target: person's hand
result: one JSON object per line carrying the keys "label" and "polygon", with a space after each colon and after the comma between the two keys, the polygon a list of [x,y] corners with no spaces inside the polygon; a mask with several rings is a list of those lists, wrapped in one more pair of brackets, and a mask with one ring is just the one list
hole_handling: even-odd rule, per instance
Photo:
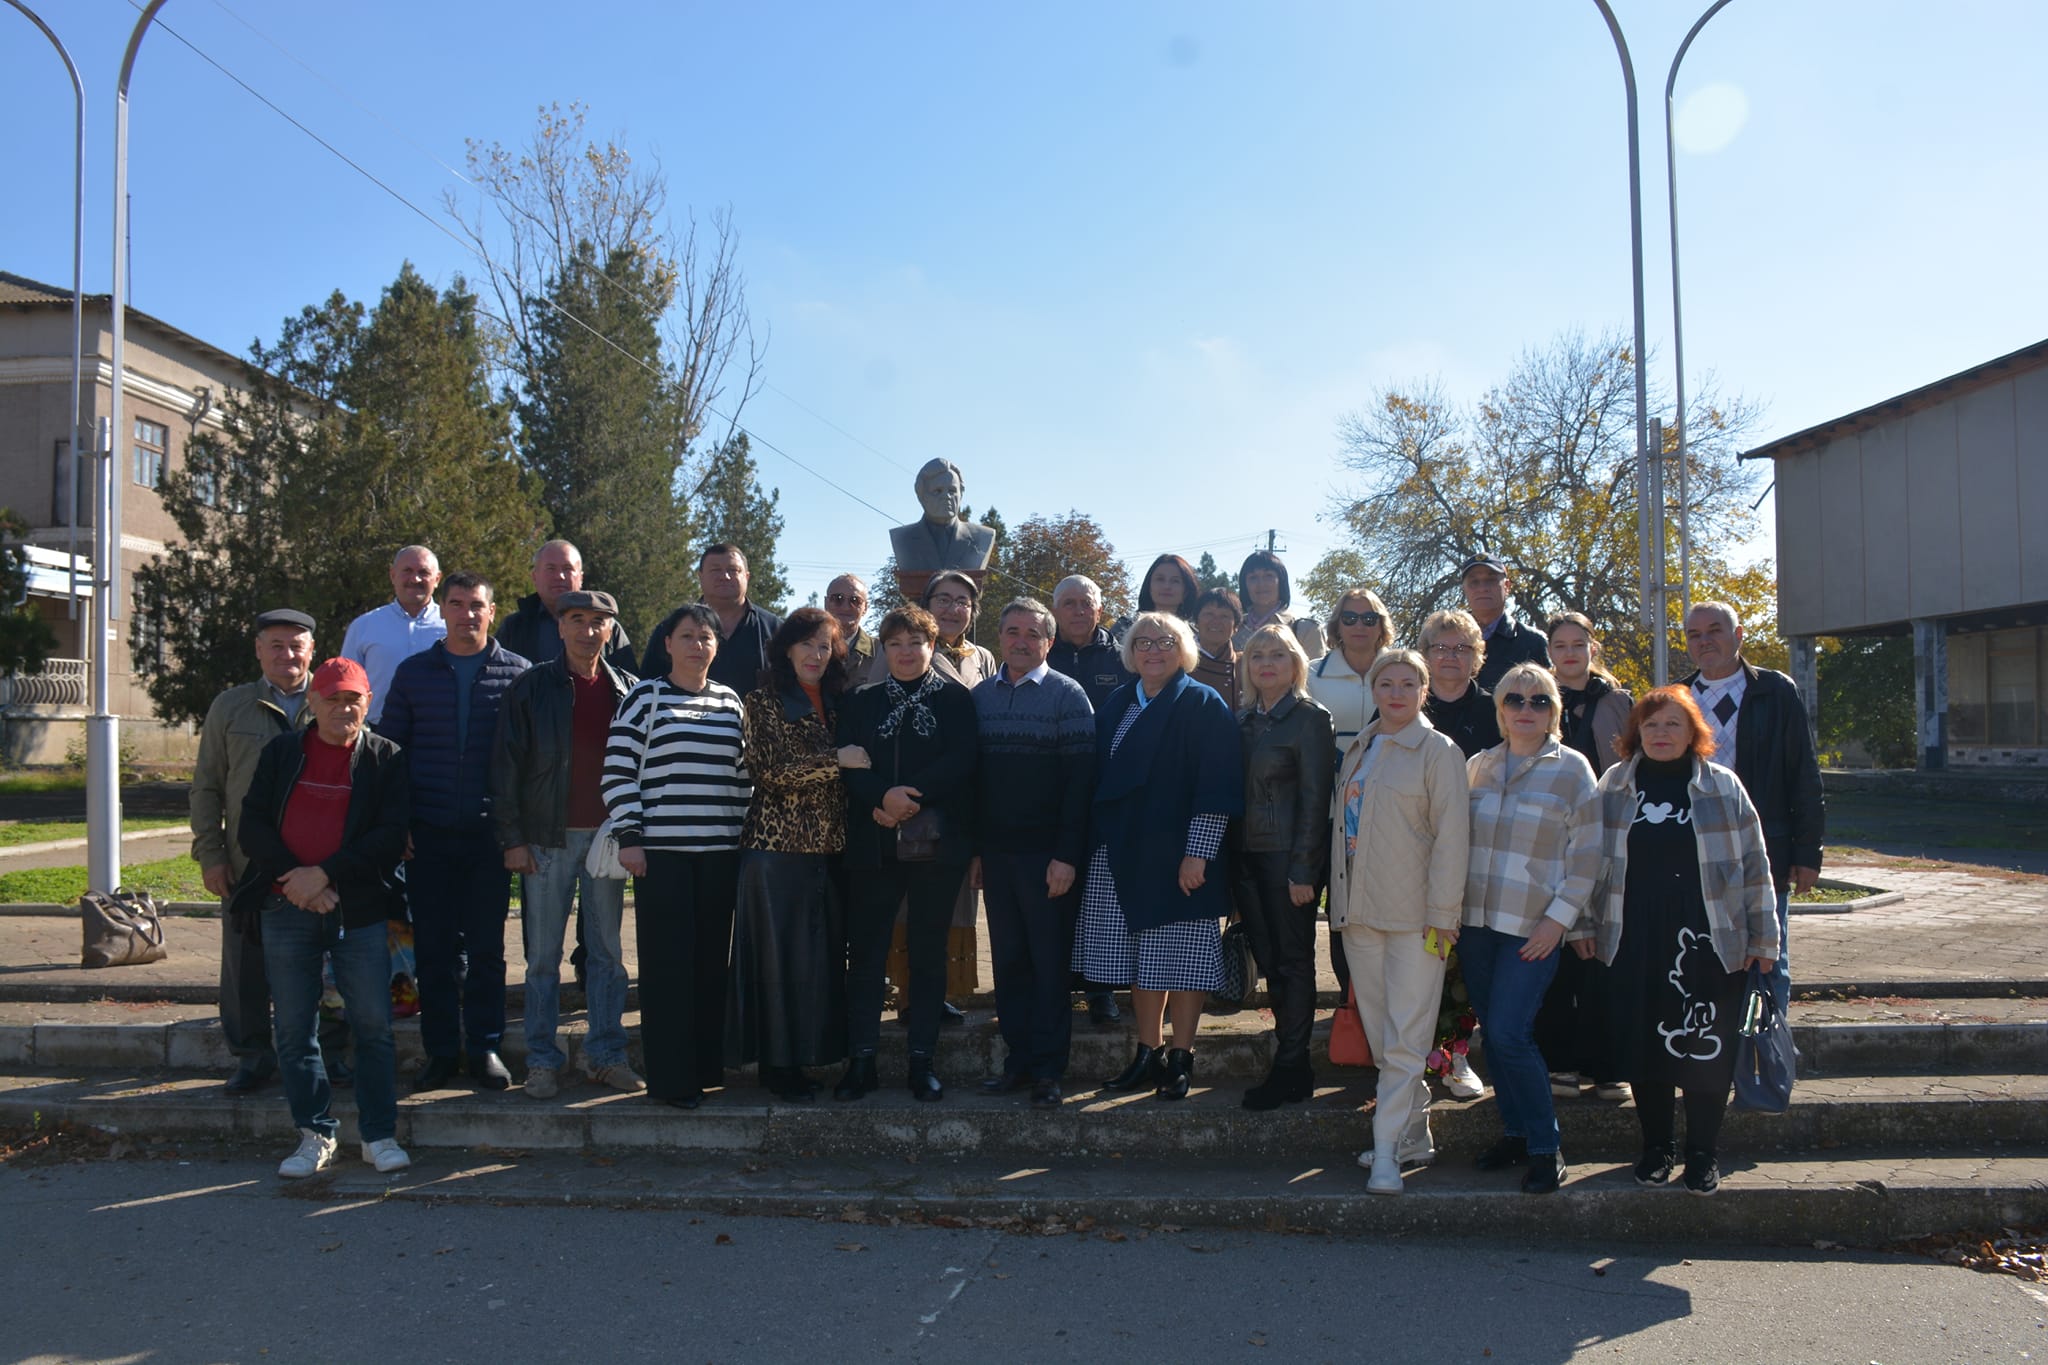
{"label": "person's hand", "polygon": [[1288,893],[1292,905],[1296,907],[1304,907],[1314,904],[1317,894],[1314,886],[1288,882]]}
{"label": "person's hand", "polygon": [[883,796],[882,808],[891,818],[893,823],[900,823],[917,814],[921,808],[920,801],[922,794],[920,790],[905,785],[891,788]]}
{"label": "person's hand", "polygon": [[969,888],[979,891],[984,888],[982,859],[978,855],[971,858],[967,876]]}
{"label": "person's hand", "polygon": [[538,865],[530,845],[520,845],[505,850],[503,854],[503,864],[506,870],[516,873],[533,875],[538,873]]}
{"label": "person's hand", "polygon": [[629,874],[636,877],[646,876],[648,868],[647,852],[642,846],[621,846],[619,850],[619,860],[622,868]]}
{"label": "person's hand", "polygon": [[1790,869],[1793,892],[1802,895],[1812,892],[1817,882],[1820,874],[1818,868],[1794,866]]}
{"label": "person's hand", "polygon": [[318,896],[329,888],[330,882],[324,870],[316,866],[301,866],[287,873],[280,883],[282,892],[291,903],[303,909],[313,909],[313,903]]}
{"label": "person's hand", "polygon": [[1178,884],[1184,895],[1191,895],[1206,883],[1206,860],[1192,856],[1185,856],[1181,864],[1178,879]]}
{"label": "person's hand", "polygon": [[1435,928],[1431,931],[1435,936],[1434,955],[1446,960],[1458,941],[1460,930],[1456,925],[1448,929]]}
{"label": "person's hand", "polygon": [[232,891],[232,880],[228,864],[220,863],[203,869],[202,874],[203,885],[210,894],[218,898],[226,899]]}
{"label": "person's hand", "polygon": [[330,887],[314,898],[314,902],[305,908],[319,914],[327,914],[337,909],[339,905],[339,898],[338,893]]}
{"label": "person's hand", "polygon": [[1767,976],[1775,971],[1777,960],[1769,957],[1749,956],[1743,962],[1742,970],[1747,971],[1753,968],[1759,969]]}
{"label": "person's hand", "polygon": [[1542,961],[1553,953],[1562,939],[1565,931],[1564,927],[1555,920],[1546,917],[1541,920],[1536,928],[1527,938],[1519,953],[1521,960],[1532,962]]}
{"label": "person's hand", "polygon": [[1056,898],[1066,895],[1072,888],[1076,880],[1077,870],[1074,865],[1057,860],[1050,860],[1047,865],[1046,882],[1049,897]]}
{"label": "person's hand", "polygon": [[890,816],[882,808],[876,808],[871,813],[874,822],[879,826],[885,829],[895,829],[899,822]]}
{"label": "person's hand", "polygon": [[847,745],[838,749],[837,754],[838,766],[843,769],[869,769],[872,765],[869,756],[864,748],[858,745]]}
{"label": "person's hand", "polygon": [[1594,958],[1596,950],[1595,942],[1591,939],[1579,939],[1571,941],[1569,947],[1582,960],[1590,960]]}

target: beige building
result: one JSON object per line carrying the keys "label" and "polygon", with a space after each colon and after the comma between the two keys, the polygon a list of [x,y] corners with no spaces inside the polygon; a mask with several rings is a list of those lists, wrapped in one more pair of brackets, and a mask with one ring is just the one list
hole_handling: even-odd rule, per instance
{"label": "beige building", "polygon": [[1742,457],[1772,459],[1776,470],[1779,625],[1786,637],[1910,633],[1914,639],[1921,768],[2048,768],[2048,370],[2048,340],[1992,361],[1767,445]]}
{"label": "beige building", "polygon": [[[91,505],[89,472],[74,480],[70,451],[70,291],[0,272],[0,490],[0,505],[10,506],[31,526],[24,538],[31,558],[30,599],[58,637],[54,659],[39,676],[0,680],[0,750],[11,763],[63,762],[68,746],[83,744],[83,721],[89,710]],[[160,724],[132,664],[131,639],[151,640],[149,623],[134,616],[134,570],[163,552],[177,532],[156,491],[165,472],[182,467],[186,442],[203,427],[219,427],[221,395],[242,383],[241,360],[131,307],[126,323],[122,430],[113,434],[113,471],[120,484],[118,615],[107,643],[111,709],[123,718],[122,743],[142,760],[188,758],[197,743],[193,726]],[[111,315],[106,294],[86,297],[79,438],[87,447],[111,404]],[[67,554],[75,505],[81,573],[74,585]]]}

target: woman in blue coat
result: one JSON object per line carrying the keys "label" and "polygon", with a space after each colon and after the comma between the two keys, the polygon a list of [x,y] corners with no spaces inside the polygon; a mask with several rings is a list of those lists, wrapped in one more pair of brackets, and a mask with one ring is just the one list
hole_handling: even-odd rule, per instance
{"label": "woman in blue coat", "polygon": [[[1194,1059],[1192,1047],[1207,994],[1222,985],[1219,919],[1229,912],[1227,879],[1216,866],[1228,822],[1243,811],[1242,760],[1235,717],[1218,693],[1188,676],[1197,659],[1193,632],[1185,621],[1166,613],[1144,612],[1134,620],[1120,643],[1124,665],[1137,679],[1111,693],[1097,714],[1097,777],[1091,823],[1092,851],[1075,939],[1075,965],[1092,984],[1132,989],[1140,1043],[1132,1063],[1103,1088],[1123,1093],[1152,1083],[1159,1099],[1182,1099],[1189,1093]],[[1166,1048],[1164,1033],[1170,1015],[1173,1044]]]}

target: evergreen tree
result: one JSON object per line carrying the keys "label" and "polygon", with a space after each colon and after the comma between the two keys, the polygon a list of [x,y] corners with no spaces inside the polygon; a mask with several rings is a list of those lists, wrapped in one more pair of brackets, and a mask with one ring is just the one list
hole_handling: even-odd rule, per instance
{"label": "evergreen tree", "polygon": [[775,557],[784,523],[778,508],[779,488],[762,492],[746,433],[740,430],[729,437],[712,456],[697,499],[703,520],[702,545],[722,543],[738,546],[747,559],[750,577],[749,600],[778,615],[783,613],[790,589],[785,570]]}
{"label": "evergreen tree", "polygon": [[1204,592],[1214,588],[1226,588],[1235,589],[1235,581],[1233,577],[1219,568],[1211,552],[1203,551],[1196,568],[1196,575],[1198,586]]}

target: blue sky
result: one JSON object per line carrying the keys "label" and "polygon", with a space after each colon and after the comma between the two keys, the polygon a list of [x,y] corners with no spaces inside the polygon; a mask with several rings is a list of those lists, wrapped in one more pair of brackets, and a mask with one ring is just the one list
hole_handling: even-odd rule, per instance
{"label": "blue sky", "polygon": [[[1620,68],[1594,5],[1555,0],[1397,6],[1379,3],[872,4],[289,4],[172,0],[165,21],[433,214],[469,137],[518,144],[544,101],[588,101],[591,127],[665,166],[675,209],[731,207],[770,384],[743,416],[757,433],[897,515],[886,521],[765,450],[762,474],[783,493],[786,560],[801,598],[842,566],[869,573],[887,555],[886,526],[914,514],[908,470],[939,454],[965,467],[970,503],[1010,519],[1081,507],[1139,564],[1167,548],[1233,565],[1270,526],[1299,570],[1330,545],[1336,419],[1388,384],[1435,376],[1454,397],[1474,398],[1528,348],[1571,328],[1627,327],[1630,311],[1626,154]],[[1735,2],[1698,40],[1678,84],[1687,349],[1692,371],[1765,404],[1761,443],[2048,336],[2048,217],[2047,7],[2018,3]],[[332,289],[371,299],[407,257],[438,281],[478,268],[457,246],[159,32],[146,41],[133,88],[134,303],[234,352]],[[39,36],[9,12],[0,179],[15,210],[0,216],[0,268],[58,283],[69,275],[70,94]],[[1668,386],[1670,338],[1661,90],[1670,55],[1699,6],[1616,0],[1642,88],[1649,336]],[[105,290],[110,275],[111,85],[135,10],[115,0],[43,0],[89,82],[87,288]]]}

